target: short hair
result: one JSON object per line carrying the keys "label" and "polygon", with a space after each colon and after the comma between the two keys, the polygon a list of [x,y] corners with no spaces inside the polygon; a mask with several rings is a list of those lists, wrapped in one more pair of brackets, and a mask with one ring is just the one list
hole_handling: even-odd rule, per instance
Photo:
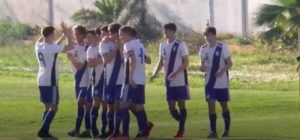
{"label": "short hair", "polygon": [[137,35],[137,33],[135,29],[129,26],[122,26],[124,27],[120,28],[120,32],[127,34],[133,37],[136,37]]}
{"label": "short hair", "polygon": [[85,35],[86,35],[87,30],[84,26],[80,25],[77,25],[73,27],[73,30],[75,30],[79,32],[80,34]]}
{"label": "short hair", "polygon": [[207,27],[206,28],[204,34],[205,35],[208,33],[210,33],[216,36],[217,32],[215,27],[209,26]]}
{"label": "short hair", "polygon": [[106,32],[108,32],[108,25],[103,25],[100,30]]}
{"label": "short hair", "polygon": [[95,30],[96,33],[99,37],[101,34],[101,27],[103,26],[99,25],[101,26],[97,26]]}
{"label": "short hair", "polygon": [[42,36],[45,38],[51,35],[52,34],[54,34],[55,28],[52,26],[47,26],[43,28],[42,31]]}
{"label": "short hair", "polygon": [[118,23],[112,22],[114,23],[109,24],[108,29],[109,32],[114,33],[118,33],[120,28],[121,28],[121,25]]}
{"label": "short hair", "polygon": [[164,25],[164,29],[172,30],[172,31],[176,32],[177,28],[175,24],[173,23],[168,23]]}
{"label": "short hair", "polygon": [[90,29],[92,30],[88,30],[86,33],[86,34],[90,34],[94,36],[98,35],[96,34],[96,30]]}

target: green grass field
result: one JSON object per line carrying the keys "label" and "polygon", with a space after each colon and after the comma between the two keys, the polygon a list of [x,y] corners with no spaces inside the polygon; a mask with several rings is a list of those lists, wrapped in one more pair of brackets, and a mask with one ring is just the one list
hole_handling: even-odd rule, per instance
{"label": "green grass field", "polygon": [[[295,70],[297,64],[294,59],[294,55],[288,55],[274,54],[262,52],[263,53],[235,54],[233,56],[234,66],[231,73],[231,97],[232,127],[230,139],[300,139],[300,98],[298,92],[298,87],[297,74]],[[0,140],[13,139],[20,139],[25,140],[36,139],[36,132],[40,126],[43,107],[39,100],[39,95],[36,83],[36,70],[37,68],[33,48],[24,46],[24,47],[11,46],[9,47],[0,47]],[[188,116],[186,127],[186,137],[193,139],[204,139],[208,133],[208,123],[207,106],[204,99],[203,76],[197,71],[198,59],[197,55],[192,55],[190,68],[191,100],[187,102]],[[146,107],[149,118],[155,125],[150,138],[157,138],[155,139],[170,138],[176,133],[177,125],[168,113],[168,109],[165,98],[162,76],[161,76],[151,83],[147,83],[146,94]],[[68,64],[62,54],[61,58],[60,93],[60,100],[59,111],[54,121],[51,129],[54,135],[64,139],[69,139],[66,133],[74,127],[76,109],[72,78]],[[131,118],[131,135],[134,136],[137,126],[135,118]],[[218,129],[220,133],[223,127],[223,123],[219,108],[218,119]],[[153,59],[157,55],[153,46],[148,49]],[[154,64],[147,67],[147,75],[152,71]]]}

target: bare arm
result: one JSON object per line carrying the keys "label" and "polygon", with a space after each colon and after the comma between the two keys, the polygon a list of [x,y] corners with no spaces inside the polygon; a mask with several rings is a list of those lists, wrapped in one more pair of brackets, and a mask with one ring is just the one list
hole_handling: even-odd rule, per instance
{"label": "bare arm", "polygon": [[134,77],[133,78],[136,67],[136,60],[134,55],[133,55],[129,57],[130,67],[129,65],[130,69],[129,67],[130,71],[129,75],[130,74],[129,76],[130,82],[130,83],[134,88],[135,86],[135,81],[133,81]]}
{"label": "bare arm", "polygon": [[103,60],[106,64],[112,61],[112,60],[116,54],[116,50],[112,50],[111,52],[106,53],[102,55]]}
{"label": "bare arm", "polygon": [[160,58],[158,62],[152,75],[150,79],[151,80],[153,80],[161,69],[162,69],[163,65],[163,58],[161,55]]}
{"label": "bare arm", "polygon": [[102,64],[103,62],[101,58],[102,57],[98,58],[89,58],[87,62],[88,62],[88,66],[92,67],[98,65],[98,64]]}
{"label": "bare arm", "polygon": [[79,62],[75,60],[74,56],[72,54],[68,53],[67,56],[72,66],[76,68],[76,70],[79,70],[83,68],[84,64],[84,63]]}

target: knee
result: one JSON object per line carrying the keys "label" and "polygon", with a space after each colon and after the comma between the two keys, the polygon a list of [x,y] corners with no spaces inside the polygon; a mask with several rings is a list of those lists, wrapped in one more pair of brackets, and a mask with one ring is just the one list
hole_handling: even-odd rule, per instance
{"label": "knee", "polygon": [[53,112],[57,112],[58,110],[58,106],[56,105],[51,105],[50,110]]}

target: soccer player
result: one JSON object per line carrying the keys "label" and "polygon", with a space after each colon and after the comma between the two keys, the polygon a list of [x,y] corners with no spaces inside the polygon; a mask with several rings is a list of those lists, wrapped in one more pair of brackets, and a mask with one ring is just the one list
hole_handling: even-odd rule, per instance
{"label": "soccer player", "polygon": [[89,73],[91,82],[91,89],[93,100],[93,104],[90,115],[91,115],[91,131],[92,135],[95,139],[99,137],[99,132],[97,127],[96,124],[98,116],[98,112],[100,105],[102,101],[104,90],[104,75],[103,71],[104,67],[102,59],[99,53],[98,40],[98,38],[95,30],[91,30],[87,31],[87,40],[89,44],[89,47],[87,51],[87,57],[89,69]]}
{"label": "soccer player", "polygon": [[[70,62],[72,66],[72,70],[74,74],[75,84],[75,88],[77,107],[77,114],[76,118],[75,129],[69,132],[68,133],[69,136],[76,137],[78,136],[83,137],[87,137],[89,136],[90,124],[89,110],[90,110],[92,100],[91,97],[87,96],[88,80],[87,62],[86,59],[88,46],[84,40],[86,36],[86,28],[83,26],[79,25],[73,27],[73,36],[75,37],[76,43],[74,49],[68,52],[67,55]],[[83,118],[85,118],[85,129],[87,129],[80,134],[80,130],[81,124]]]}
{"label": "soccer player", "polygon": [[118,110],[118,114],[121,114],[123,122],[123,137],[129,137],[129,124],[130,118],[128,110],[129,105],[133,105],[137,118],[139,130],[141,131],[138,137],[147,137],[149,134],[147,128],[147,122],[148,122],[146,113],[144,109],[145,99],[145,59],[146,53],[145,49],[143,45],[140,41],[136,39],[136,32],[133,28],[128,26],[125,26],[120,29],[119,33],[120,37],[124,44],[125,71],[125,80],[123,84],[121,96],[120,109]]}
{"label": "soccer player", "polygon": [[[104,138],[108,136],[108,135],[106,131],[107,123],[108,123],[107,116],[107,111],[108,111],[106,98],[105,89],[105,88],[104,89],[101,102],[102,106],[101,105],[102,109],[101,118],[102,123],[101,134],[99,136],[100,138]],[[109,33],[108,32],[108,25],[102,25],[104,26],[99,26],[96,28],[96,32],[98,39],[99,45],[103,38],[108,37]],[[105,86],[105,71],[103,71],[104,81],[104,86]],[[100,52],[100,47],[98,49],[99,51],[97,52]],[[100,54],[101,58],[103,57]],[[105,70],[105,66],[104,64],[104,68]]]}
{"label": "soccer player", "polygon": [[112,136],[115,135],[115,136],[119,135],[119,127],[114,125],[114,121],[116,125],[120,123],[118,122],[121,122],[121,118],[119,114],[116,114],[116,110],[118,109],[123,80],[124,80],[124,76],[122,54],[122,46],[118,33],[121,26],[120,24],[116,23],[112,23],[108,25],[108,30],[109,34],[108,36],[103,38],[99,46],[100,50],[99,52],[103,58],[105,65],[106,65],[105,70],[105,79],[106,84],[105,89],[105,93],[107,97],[108,107],[108,121],[109,129],[108,133]]}
{"label": "soccer player", "polygon": [[[37,80],[38,85],[40,93],[40,101],[44,104],[45,108],[43,116],[43,123],[41,127],[38,132],[38,136],[44,138],[49,138],[56,139],[49,132],[50,126],[54,118],[58,108],[59,99],[58,84],[58,76],[57,59],[58,53],[68,51],[72,49],[71,40],[71,33],[67,27],[64,23],[61,24],[63,35],[58,41],[54,42],[55,36],[55,28],[51,26],[48,26],[42,29],[42,35],[43,39],[41,39],[36,43],[35,47],[35,51],[36,55],[39,65],[39,70]],[[60,45],[66,35],[68,39],[68,46],[64,47]]]}
{"label": "soccer player", "polygon": [[217,41],[216,36],[216,29],[213,27],[207,27],[204,34],[207,42],[206,44],[202,46],[199,54],[201,58],[201,63],[200,70],[205,73],[205,84],[206,82],[205,90],[205,94],[206,100],[208,104],[209,115],[210,127],[210,134],[207,136],[210,138],[217,138],[216,124],[217,118],[216,111],[215,107],[216,101],[220,102],[221,108],[222,106],[223,117],[225,125],[224,131],[222,137],[229,137],[230,121],[231,121],[229,107],[228,109],[229,93],[229,89],[228,91],[229,84],[228,71],[232,65],[231,57],[227,47],[224,43]]}
{"label": "soccer player", "polygon": [[[153,80],[160,70],[164,67],[165,73],[166,97],[168,102],[169,110],[172,116],[179,124],[179,128],[176,135],[173,137],[179,138],[184,136],[184,130],[187,113],[185,105],[185,101],[190,99],[187,73],[187,69],[189,64],[188,53],[188,49],[186,43],[176,38],[175,34],[177,29],[176,25],[173,23],[169,23],[164,25],[164,33],[167,39],[167,41],[160,43],[160,58],[158,63],[153,74],[149,80]],[[176,109],[176,104],[178,105],[179,111]]]}

